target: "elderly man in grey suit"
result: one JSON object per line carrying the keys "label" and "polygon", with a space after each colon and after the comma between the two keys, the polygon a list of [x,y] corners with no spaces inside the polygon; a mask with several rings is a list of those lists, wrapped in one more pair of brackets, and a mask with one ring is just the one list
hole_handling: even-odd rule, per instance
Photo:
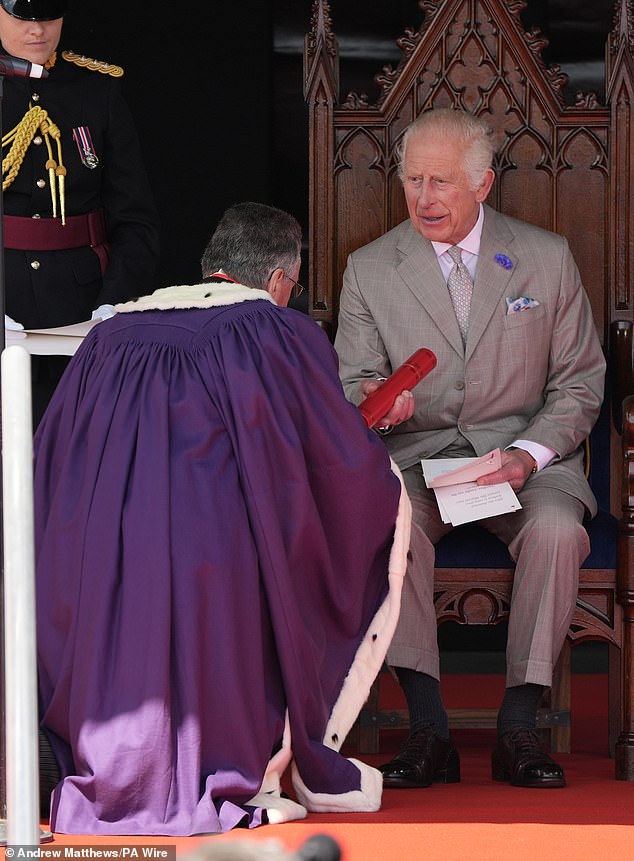
{"label": "elderly man in grey suit", "polygon": [[596,513],[596,502],[584,476],[582,445],[597,419],[603,396],[605,365],[589,303],[567,242],[563,237],[498,213],[484,203],[494,181],[492,133],[482,120],[462,111],[442,108],[423,113],[404,133],[399,164],[410,219],[350,255],[344,276],[335,346],[340,358],[340,373],[348,398],[358,403],[420,346],[432,349],[439,361],[421,391],[401,393],[384,419],[386,445],[403,472],[413,508],[411,559],[403,594],[401,617],[388,657],[407,699],[411,732],[398,756],[381,767],[385,786],[417,787],[460,780],[459,754],[451,739],[439,685],[439,660],[433,594],[435,544],[452,526],[442,521],[434,495],[424,484],[420,461],[426,458],[479,456],[500,447],[502,468],[478,481],[481,485],[508,481],[518,495],[522,509],[479,521],[506,544],[515,563],[506,657],[506,691],[498,713],[498,740],[492,755],[492,777],[518,786],[544,788],[565,786],[564,770],[541,747],[535,729],[538,708],[567,633],[576,600],[579,568],[590,549],[583,521]]}

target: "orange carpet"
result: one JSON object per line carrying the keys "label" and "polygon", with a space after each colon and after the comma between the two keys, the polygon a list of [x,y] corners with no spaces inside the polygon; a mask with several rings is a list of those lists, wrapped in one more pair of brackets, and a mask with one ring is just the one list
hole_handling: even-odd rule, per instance
{"label": "orange carpet", "polygon": [[[175,846],[179,858],[195,850],[211,861],[219,851],[235,850],[234,859],[263,857],[276,846],[280,856],[295,861],[304,842],[313,834],[326,833],[335,838],[341,848],[343,861],[525,861],[571,859],[578,861],[634,858],[634,783],[613,780],[614,762],[606,756],[607,732],[607,684],[603,674],[573,674],[573,685],[572,753],[556,757],[565,768],[568,786],[559,790],[528,790],[490,781],[490,752],[493,742],[493,730],[455,731],[454,736],[461,753],[462,783],[419,790],[389,790],[384,793],[382,809],[374,814],[311,814],[304,821],[217,836],[182,838],[96,838],[89,836],[56,835],[46,848],[129,846]],[[447,706],[463,704],[466,688],[477,690],[480,706],[497,699],[504,679],[493,676],[446,676],[442,685]],[[386,760],[403,738],[403,731],[392,730],[381,733],[381,754],[361,757],[374,765]],[[351,744],[345,753],[356,755]],[[79,857],[63,854],[51,857]],[[128,854],[123,861],[136,856]]]}

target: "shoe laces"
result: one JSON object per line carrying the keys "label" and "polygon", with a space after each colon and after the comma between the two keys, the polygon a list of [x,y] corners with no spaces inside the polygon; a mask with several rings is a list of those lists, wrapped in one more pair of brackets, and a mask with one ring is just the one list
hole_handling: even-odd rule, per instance
{"label": "shoe laces", "polygon": [[537,752],[542,752],[541,745],[538,733],[532,729],[523,727],[519,727],[509,731],[508,736],[509,744],[513,746],[519,754],[529,754]]}
{"label": "shoe laces", "polygon": [[426,727],[409,735],[399,753],[397,758],[401,761],[418,763],[422,754],[428,754],[431,743],[433,739],[434,733],[433,729]]}

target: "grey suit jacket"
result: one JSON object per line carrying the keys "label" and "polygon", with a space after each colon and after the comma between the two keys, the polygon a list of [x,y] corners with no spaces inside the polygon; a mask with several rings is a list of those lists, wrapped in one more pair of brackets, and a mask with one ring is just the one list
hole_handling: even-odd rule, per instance
{"label": "grey suit jacket", "polygon": [[[463,346],[449,293],[432,244],[417,233],[408,220],[349,256],[343,282],[335,347],[340,357],[340,374],[348,399],[360,403],[359,382],[366,377],[387,376],[421,346],[434,351],[438,365],[414,390],[416,409],[411,420],[397,427],[385,442],[401,469],[438,454],[464,436],[479,456],[496,447],[504,448],[520,436],[555,449],[558,458],[533,479],[560,488],[582,500],[591,515],[597,510],[595,500],[583,474],[582,444],[595,423],[603,397],[605,363],[589,302],[567,242],[563,237],[503,215],[485,205],[485,216],[473,293],[467,343]],[[540,304],[508,315],[506,298],[530,297]],[[512,265],[495,259],[503,254]]]}

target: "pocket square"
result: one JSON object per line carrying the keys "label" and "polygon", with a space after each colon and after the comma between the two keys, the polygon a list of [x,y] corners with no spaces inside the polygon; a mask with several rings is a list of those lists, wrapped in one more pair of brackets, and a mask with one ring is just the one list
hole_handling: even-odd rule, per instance
{"label": "pocket square", "polygon": [[507,308],[507,315],[516,313],[528,309],[538,307],[540,303],[535,299],[528,297],[520,297],[513,299],[508,297],[506,298]]}

